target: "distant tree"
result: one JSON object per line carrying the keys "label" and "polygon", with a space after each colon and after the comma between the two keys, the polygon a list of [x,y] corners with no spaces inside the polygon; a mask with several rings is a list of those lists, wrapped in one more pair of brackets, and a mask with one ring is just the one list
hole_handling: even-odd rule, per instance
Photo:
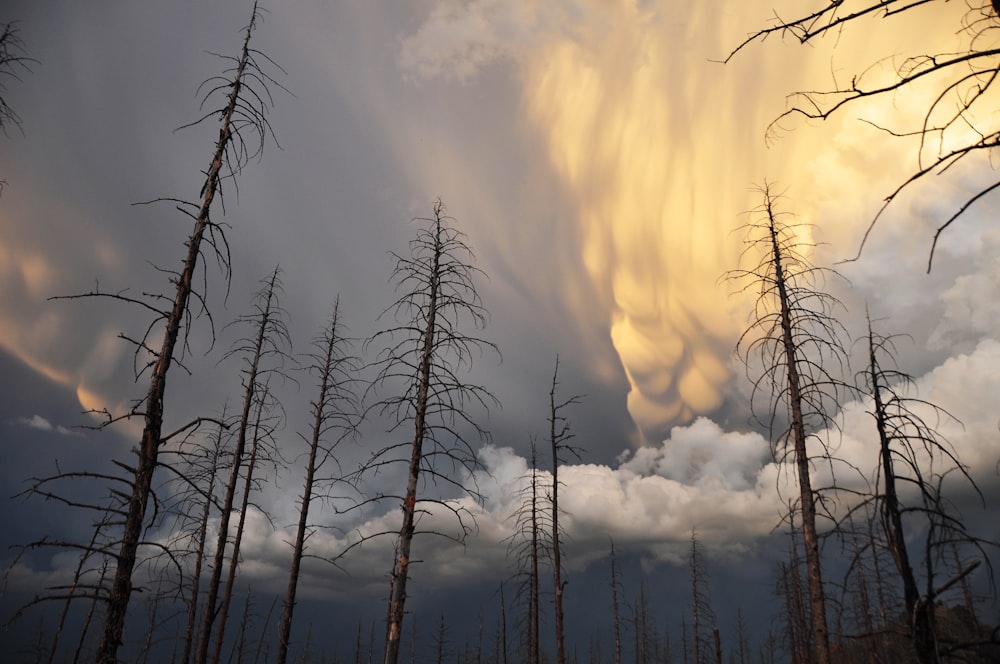
{"label": "distant tree", "polygon": [[610,545],[611,577],[612,619],[614,651],[614,664],[621,664],[622,660],[622,652],[620,620],[618,596],[620,587],[613,540]]}
{"label": "distant tree", "polygon": [[692,529],[690,541],[689,565],[691,584],[690,613],[692,620],[692,644],[694,659],[694,664],[705,664],[714,660],[714,640],[712,635],[716,620],[710,597],[708,575],[698,542],[696,531]]}
{"label": "distant tree", "polygon": [[[218,474],[221,469],[222,459],[228,440],[226,427],[219,423],[209,445],[196,447],[189,457],[190,470],[184,473],[191,481],[190,490],[182,492],[180,496],[188,498],[187,502],[201,508],[200,514],[194,515],[197,520],[197,526],[193,536],[194,567],[192,572],[183,653],[181,659],[181,664],[189,664],[196,644],[198,611],[208,536],[208,526],[213,507],[218,505],[215,497]],[[220,419],[224,423],[227,418],[224,407]]]}
{"label": "distant tree", "polygon": [[[314,342],[315,352],[311,356],[310,372],[318,382],[316,399],[311,404],[312,428],[308,438],[302,437],[308,445],[302,496],[299,507],[299,517],[292,546],[292,557],[279,637],[278,664],[286,664],[301,566],[307,548],[307,539],[311,533],[309,515],[312,501],[330,496],[325,494],[336,481],[344,475],[334,454],[335,448],[356,430],[359,405],[352,388],[357,379],[358,361],[348,353],[347,340],[344,336],[338,299],[334,305],[328,326],[321,337]],[[327,468],[334,472],[332,476],[323,474]]]}
{"label": "distant tree", "polygon": [[508,541],[508,554],[514,556],[515,576],[519,580],[515,600],[522,609],[521,617],[524,659],[527,664],[540,664],[540,633],[541,589],[540,570],[545,560],[550,560],[552,548],[550,540],[551,526],[551,512],[544,507],[535,443],[532,439],[530,465],[524,486],[517,492],[520,504],[513,516],[515,522],[512,536]]}
{"label": "distant tree", "polygon": [[[769,125],[767,135],[772,139],[792,117],[824,120],[858,106],[866,100],[879,99],[894,109],[896,97],[903,91],[919,89],[921,97],[926,100],[922,116],[913,125],[885,126],[866,121],[892,137],[913,138],[917,153],[917,164],[911,175],[887,196],[866,232],[861,247],[884,210],[909,186],[925,183],[961,162],[979,157],[983,170],[989,169],[993,152],[1000,146],[1000,121],[994,111],[1000,63],[1000,22],[995,1],[969,0],[963,20],[950,27],[939,19],[935,25],[961,38],[961,46],[954,52],[924,51],[902,58],[888,51],[878,64],[893,64],[894,76],[887,80],[881,74],[881,68],[873,65],[847,76],[838,73],[831,86],[796,92],[789,96],[788,108]],[[790,37],[804,45],[849,31],[867,31],[871,43],[880,44],[879,31],[892,31],[901,17],[923,16],[934,17],[952,3],[924,0],[839,0],[820,3],[815,8],[792,12],[790,18],[777,16],[772,25],[754,31],[727,56],[726,63],[751,44],[775,35]],[[940,224],[931,243],[927,266],[930,271],[938,238],[960,215],[1000,186],[999,179],[971,196]],[[917,34],[913,37],[917,49],[926,36]]]}
{"label": "distant tree", "polygon": [[[743,260],[749,266],[730,273],[730,277],[746,283],[746,289],[758,291],[750,325],[736,347],[748,370],[759,372],[754,380],[754,401],[766,397],[765,415],[754,405],[760,421],[771,429],[777,461],[794,467],[799,490],[798,501],[809,590],[813,656],[817,664],[829,664],[831,660],[817,522],[817,506],[822,497],[813,487],[811,466],[820,459],[832,465],[833,457],[826,440],[816,434],[832,427],[832,414],[839,410],[839,394],[843,383],[830,368],[831,363],[842,370],[845,360],[843,337],[845,333],[833,312],[840,302],[819,288],[829,271],[812,265],[807,254],[811,247],[797,232],[804,229],[785,223],[775,206],[775,197],[766,185],[761,190],[763,203],[751,212]],[[821,448],[819,455],[810,455],[807,441]],[[788,425],[775,433],[776,424],[786,421]]]}
{"label": "distant tree", "polygon": [[564,625],[563,596],[565,584],[562,577],[562,562],[561,544],[562,534],[559,524],[559,489],[560,485],[558,472],[562,454],[568,453],[579,458],[579,451],[569,444],[573,436],[570,430],[568,421],[563,411],[570,406],[578,403],[580,396],[573,396],[567,399],[557,398],[559,360],[557,355],[549,397],[549,437],[552,459],[552,485],[550,497],[551,513],[551,547],[553,575],[557,664],[566,664]]}
{"label": "distant tree", "polygon": [[496,346],[462,328],[470,324],[474,330],[483,330],[488,318],[474,283],[483,274],[474,264],[474,255],[440,200],[436,201],[431,216],[414,220],[421,224],[406,256],[397,254],[394,278],[399,298],[382,314],[394,317],[394,325],[370,338],[365,346],[382,345],[375,363],[378,371],[373,387],[397,393],[381,397],[376,408],[391,420],[390,432],[411,425],[412,435],[407,442],[392,443],[378,450],[364,466],[360,474],[375,472],[389,465],[408,464],[405,492],[398,496],[403,512],[392,573],[384,658],[385,664],[397,664],[413,543],[420,501],[427,501],[454,514],[463,535],[471,528],[469,513],[439,497],[421,496],[421,479],[468,494],[469,489],[456,474],[459,470],[470,476],[479,464],[471,436],[485,441],[488,433],[472,419],[475,407],[487,410],[498,401],[485,387],[470,383],[466,377],[474,358],[486,351],[496,352]]}
{"label": "distant tree", "polygon": [[[229,609],[231,604],[250,495],[255,485],[254,475],[260,463],[278,454],[266,449],[273,432],[283,417],[282,405],[274,399],[270,386],[271,377],[285,378],[286,362],[293,361],[290,355],[291,343],[285,313],[280,304],[281,293],[280,268],[275,267],[254,296],[253,312],[241,317],[237,322],[249,328],[248,335],[239,339],[227,353],[227,357],[238,357],[242,363],[241,376],[243,396],[239,420],[236,424],[230,471],[223,498],[213,564],[203,616],[196,660],[200,664],[208,660],[213,625],[217,625],[211,660],[216,664],[220,661]],[[222,573],[230,537],[230,521],[234,509],[238,510],[236,527],[233,533],[225,589],[218,604]],[[236,502],[241,481],[240,504]]]}

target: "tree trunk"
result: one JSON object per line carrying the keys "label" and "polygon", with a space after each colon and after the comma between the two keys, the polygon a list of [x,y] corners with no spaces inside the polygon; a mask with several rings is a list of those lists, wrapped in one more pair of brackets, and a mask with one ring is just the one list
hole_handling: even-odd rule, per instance
{"label": "tree trunk", "polygon": [[311,502],[319,449],[328,417],[325,411],[332,382],[336,348],[339,334],[338,328],[339,302],[335,305],[330,325],[325,340],[325,351],[320,366],[320,383],[318,396],[313,409],[313,424],[309,452],[306,464],[306,472],[289,576],[289,581],[282,615],[279,639],[278,664],[285,664],[287,657],[302,558],[304,552],[309,510]]}
{"label": "tree trunk", "polygon": [[797,475],[800,489],[800,504],[810,603],[811,626],[814,639],[814,656],[817,664],[830,664],[831,660],[817,530],[815,496],[812,489],[802,405],[803,400],[799,372],[799,351],[793,336],[792,306],[787,291],[781,250],[770,200],[767,201],[776,286],[778,290],[780,309],[780,322],[788,391],[788,399],[791,412],[791,430]]}
{"label": "tree trunk", "polygon": [[263,399],[269,391],[266,384],[263,388],[261,403],[258,404],[254,426],[250,457],[246,465],[246,474],[238,520],[229,562],[226,585],[226,589],[219,612],[217,632],[213,655],[213,664],[220,664],[222,651],[229,612],[235,588],[235,582],[250,495],[253,483],[253,476],[258,461],[261,432],[261,421],[265,406]]}
{"label": "tree trunk", "polygon": [[196,657],[197,664],[206,664],[213,626],[215,621],[223,568],[230,521],[247,444],[247,433],[250,427],[250,418],[258,392],[258,381],[261,371],[261,360],[263,355],[274,303],[278,272],[276,267],[265,294],[265,299],[255,336],[244,388],[244,396],[237,434],[237,439],[232,458],[232,466],[221,510],[217,542],[202,621]]}
{"label": "tree trunk", "polygon": [[403,522],[400,528],[396,561],[393,571],[384,664],[398,664],[401,631],[405,604],[412,541],[415,530],[415,513],[420,466],[423,456],[423,445],[426,432],[426,420],[431,380],[431,368],[437,334],[436,319],[438,306],[441,250],[439,222],[437,229],[428,296],[426,325],[422,333],[422,349],[418,374],[418,387],[414,418],[414,431],[405,497],[402,507],[403,513]]}
{"label": "tree trunk", "polygon": [[611,579],[612,601],[613,634],[614,640],[614,664],[621,664],[622,660],[622,650],[618,595],[618,579],[613,539],[611,542]]}
{"label": "tree trunk", "polygon": [[101,664],[116,664],[132,589],[132,576],[146,515],[147,504],[151,495],[153,475],[157,466],[163,419],[166,380],[192,290],[192,284],[204,235],[210,223],[209,212],[218,188],[220,173],[228,147],[233,137],[232,120],[236,110],[250,53],[249,43],[256,18],[256,6],[245,36],[242,51],[236,68],[228,103],[223,114],[219,137],[202,192],[202,199],[193,230],[187,242],[188,252],[176,281],[176,291],[172,307],[167,318],[161,346],[154,364],[149,388],[145,400],[144,428],[139,446],[135,474],[119,551],[116,557],[117,565],[108,600],[103,636],[96,658]]}
{"label": "tree trunk", "polygon": [[[204,506],[198,528],[195,563],[191,584],[191,595],[189,603],[183,655],[181,660],[182,664],[189,664],[195,642],[195,629],[197,621],[198,600],[200,593],[201,578],[207,537],[207,529],[212,505],[219,460],[222,448],[222,432],[223,428],[220,424],[214,443],[211,464],[209,471],[209,482],[204,495]],[[221,419],[225,420],[226,415],[224,411]]]}

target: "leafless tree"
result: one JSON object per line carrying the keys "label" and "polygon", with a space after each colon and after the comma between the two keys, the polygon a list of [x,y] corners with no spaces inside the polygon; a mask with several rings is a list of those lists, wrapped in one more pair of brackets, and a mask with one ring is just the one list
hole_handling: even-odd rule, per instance
{"label": "leafless tree", "polygon": [[520,505],[513,515],[514,531],[508,542],[508,554],[513,556],[516,570],[515,577],[519,580],[515,600],[522,610],[520,621],[522,625],[524,661],[528,664],[539,664],[541,655],[541,634],[540,630],[541,596],[540,571],[544,561],[551,559],[551,512],[545,507],[535,445],[532,440],[530,466],[524,484],[518,492]]}
{"label": "leafless tree", "polygon": [[[417,516],[424,511],[417,502],[429,501],[454,515],[464,536],[472,526],[469,513],[444,499],[425,495],[420,482],[433,481],[440,489],[470,493],[465,481],[479,465],[472,439],[486,440],[487,432],[473,420],[474,409],[497,405],[496,399],[485,387],[471,383],[466,377],[474,359],[487,351],[496,352],[496,346],[463,329],[464,324],[481,331],[489,318],[476,289],[475,281],[482,276],[464,236],[438,199],[430,217],[415,219],[420,225],[407,256],[395,254],[394,279],[399,297],[383,314],[394,318],[394,324],[368,340],[366,347],[380,345],[374,389],[399,391],[379,399],[376,409],[391,420],[390,433],[409,425],[413,434],[406,442],[392,443],[378,450],[360,472],[374,473],[390,465],[407,464],[406,490],[398,497],[404,515],[398,533],[394,566],[392,572],[384,658],[385,664],[397,664],[410,568],[412,543],[417,530]],[[378,496],[379,501],[393,496]]]}
{"label": "leafless tree", "polygon": [[21,128],[21,118],[6,100],[7,94],[7,83],[11,80],[20,81],[20,74],[29,71],[31,65],[38,62],[27,55],[18,24],[12,21],[5,23],[0,23],[0,130],[7,136],[11,127]]}
{"label": "leafless tree", "polygon": [[551,545],[553,576],[557,664],[566,664],[565,646],[563,596],[565,585],[562,576],[562,560],[561,545],[562,535],[559,524],[559,486],[558,472],[562,453],[568,453],[579,458],[579,451],[569,444],[573,437],[567,419],[563,412],[566,408],[579,402],[580,396],[573,396],[567,399],[557,398],[559,360],[557,355],[549,397],[549,437],[552,459],[552,485],[550,497],[552,534]]}
{"label": "leafless tree", "polygon": [[[193,500],[188,501],[201,508],[201,512],[197,516],[197,526],[193,536],[194,565],[192,573],[183,651],[181,664],[189,664],[196,641],[196,631],[199,601],[208,535],[208,526],[213,507],[217,506],[215,495],[216,485],[229,433],[224,425],[219,424],[208,445],[198,446],[192,451],[189,461],[192,470],[184,474],[192,483],[189,491],[180,494]],[[227,416],[224,408],[220,420],[225,423]]]}
{"label": "leafless tree", "polygon": [[691,585],[690,613],[692,620],[692,642],[694,658],[694,664],[704,664],[713,660],[713,640],[712,633],[715,626],[716,620],[710,597],[707,571],[698,541],[696,531],[692,528],[689,561]]}
{"label": "leafless tree", "polygon": [[[277,663],[286,664],[301,566],[305,553],[310,532],[309,510],[314,499],[330,497],[323,493],[344,474],[334,454],[335,448],[356,430],[359,405],[352,389],[357,380],[358,360],[349,354],[347,346],[348,340],[344,337],[338,297],[325,332],[314,343],[315,351],[311,356],[310,373],[318,380],[317,397],[311,404],[312,428],[309,438],[302,437],[308,445],[302,496],[299,508],[299,518],[293,542],[288,586],[281,621]],[[329,467],[335,467],[334,476],[324,476],[323,471]]]}
{"label": "leafless tree", "polygon": [[[824,120],[860,105],[865,100],[880,99],[891,108],[899,92],[920,87],[927,101],[922,117],[912,126],[884,126],[869,122],[891,136],[917,139],[917,164],[911,175],[889,194],[862,238],[861,249],[881,214],[903,191],[922,182],[925,187],[932,176],[943,173],[961,161],[980,158],[985,169],[1000,141],[1000,121],[995,112],[996,81],[1000,72],[1000,18],[997,14],[997,3],[986,0],[969,0],[961,24],[939,26],[961,38],[961,47],[955,52],[921,52],[899,60],[897,53],[885,53],[885,63],[894,63],[895,76],[886,82],[875,65],[854,73],[849,78],[835,79],[830,87],[795,92],[789,96],[788,109],[771,123],[766,134],[773,139],[786,125],[794,117]],[[930,17],[946,3],[935,0],[836,0],[818,4],[817,9],[797,11],[790,17],[776,17],[771,25],[754,31],[727,56],[727,62],[744,49],[771,36],[789,37],[806,46],[825,36],[835,36],[851,30],[867,30],[871,41],[878,43],[880,30],[892,31],[901,16],[911,16],[919,12]],[[930,271],[938,238],[961,215],[1000,186],[999,179],[969,197],[941,223],[934,234],[927,262]]]}
{"label": "leafless tree", "polygon": [[[242,362],[241,377],[243,392],[242,408],[236,428],[230,473],[221,507],[213,565],[206,598],[195,661],[204,664],[207,660],[213,626],[218,618],[218,628],[212,660],[217,663],[220,659],[229,607],[231,603],[243,531],[257,464],[267,453],[263,446],[283,414],[280,404],[273,397],[268,384],[273,376],[284,378],[285,363],[290,360],[289,354],[291,343],[284,312],[280,305],[281,286],[280,269],[276,267],[254,297],[253,313],[241,317],[238,322],[251,328],[249,336],[240,339],[228,353],[227,357],[238,356]],[[243,483],[237,526],[234,534],[228,568],[226,588],[218,608],[221,579],[230,532],[230,521],[241,479]]]}
{"label": "leafless tree", "polygon": [[[895,366],[894,338],[876,334],[869,317],[867,334],[864,340],[868,366],[858,374],[858,390],[869,399],[878,439],[878,462],[871,496],[859,504],[852,513],[873,507],[879,536],[871,541],[871,546],[885,547],[895,565],[903,590],[903,602],[913,649],[911,654],[922,664],[938,663],[947,646],[941,639],[935,624],[936,607],[944,590],[959,585],[982,562],[990,563],[982,540],[970,532],[943,492],[946,476],[958,476],[983,501],[982,494],[954,449],[922,415],[921,411],[939,419],[950,415],[928,402],[910,395],[914,388],[913,379]],[[953,553],[958,545],[970,547],[977,560],[966,562]],[[922,563],[915,563],[912,548],[923,549]],[[920,590],[919,567],[923,569],[924,591]]]}
{"label": "leafless tree", "polygon": [[[754,380],[753,400],[765,399],[764,417],[759,406],[752,403],[760,421],[771,429],[778,462],[793,465],[799,489],[798,499],[809,591],[811,627],[815,662],[827,664],[831,661],[817,522],[817,506],[823,494],[813,488],[811,466],[821,460],[832,467],[833,455],[827,441],[816,433],[833,427],[832,414],[839,410],[838,401],[842,382],[831,370],[831,364],[842,371],[845,361],[843,328],[834,315],[838,301],[820,288],[829,271],[813,266],[806,255],[811,246],[799,237],[796,227],[785,223],[775,206],[775,197],[766,185],[761,190],[764,202],[752,212],[746,228],[748,238],[742,261],[749,266],[729,274],[758,293],[750,325],[736,347],[748,370],[758,372]],[[808,440],[821,449],[819,455],[809,453]],[[778,432],[774,431],[784,420],[789,423]]]}
{"label": "leafless tree", "polygon": [[611,585],[613,632],[614,652],[614,664],[621,664],[622,660],[622,652],[620,620],[618,594],[620,590],[620,586],[613,540],[612,539],[610,552],[611,566]]}
{"label": "leafless tree", "polygon": [[[107,607],[102,638],[96,659],[103,664],[110,664],[117,661],[133,586],[133,578],[140,547],[144,546],[143,533],[148,526],[147,511],[153,496],[154,476],[159,465],[161,448],[177,433],[164,435],[164,399],[169,371],[174,364],[182,366],[192,319],[205,313],[211,319],[204,290],[196,287],[199,264],[206,254],[213,258],[228,276],[229,255],[222,224],[212,219],[211,212],[215,199],[221,196],[223,178],[234,178],[250,160],[259,156],[270,129],[265,113],[271,102],[266,87],[275,82],[260,68],[261,60],[270,61],[250,47],[250,39],[259,19],[256,4],[245,32],[240,56],[229,59],[231,67],[225,74],[206,81],[205,102],[212,108],[190,126],[215,118],[220,120],[219,133],[197,203],[173,199],[157,199],[176,203],[179,210],[192,219],[193,226],[186,243],[186,253],[180,271],[163,270],[171,275],[172,294],[156,294],[132,297],[126,291],[104,292],[98,288],[91,292],[64,298],[104,297],[138,306],[152,314],[153,319],[139,340],[121,335],[136,346],[137,379],[148,374],[149,385],[145,395],[127,413],[115,415],[102,410],[108,424],[141,416],[144,425],[134,464],[119,464],[129,476],[117,552],[112,554],[114,561],[113,579],[106,595]],[[186,432],[204,420],[199,418],[177,430]],[[217,95],[225,100],[215,107]]]}

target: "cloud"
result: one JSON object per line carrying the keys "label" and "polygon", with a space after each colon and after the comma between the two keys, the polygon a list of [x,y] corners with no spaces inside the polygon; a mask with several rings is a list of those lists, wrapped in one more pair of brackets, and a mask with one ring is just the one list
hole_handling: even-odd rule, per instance
{"label": "cloud", "polygon": [[50,421],[43,417],[36,414],[29,418],[19,418],[18,422],[29,428],[47,432],[53,432],[61,435],[72,436],[80,436],[79,432],[70,429],[61,425],[53,425]]}

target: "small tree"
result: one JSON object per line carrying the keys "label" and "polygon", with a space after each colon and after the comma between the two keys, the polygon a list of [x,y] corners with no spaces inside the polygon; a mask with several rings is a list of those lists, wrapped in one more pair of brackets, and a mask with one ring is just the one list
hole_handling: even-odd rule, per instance
{"label": "small tree", "polygon": [[[373,386],[400,390],[395,394],[381,398],[375,408],[391,420],[390,433],[407,425],[412,427],[412,436],[405,442],[389,444],[376,452],[360,472],[373,472],[391,464],[407,463],[405,492],[399,496],[403,516],[397,539],[395,561],[392,573],[384,658],[385,664],[397,664],[417,514],[422,479],[465,492],[470,491],[456,474],[460,470],[470,477],[479,464],[470,436],[485,440],[488,433],[471,417],[474,406],[486,409],[499,403],[486,388],[467,382],[465,376],[475,356],[497,349],[493,344],[462,330],[466,323],[481,331],[488,320],[474,283],[483,273],[474,266],[474,254],[438,199],[430,217],[415,219],[421,225],[406,257],[395,253],[394,279],[400,296],[382,315],[392,315],[396,324],[372,337],[365,345],[382,344],[376,363],[379,371]],[[468,512],[439,498],[424,498],[449,511],[457,518],[463,536],[471,526]]]}
{"label": "small tree", "polygon": [[579,401],[580,396],[573,396],[564,400],[557,397],[559,359],[557,355],[549,397],[549,437],[552,460],[552,485],[550,497],[551,511],[551,545],[553,577],[556,641],[557,649],[556,664],[566,664],[564,628],[563,596],[565,585],[562,576],[562,560],[561,543],[562,535],[559,524],[559,483],[558,475],[561,453],[569,453],[579,458],[578,450],[570,445],[570,441],[573,437],[564,410]]}
{"label": "small tree", "polygon": [[614,664],[621,664],[622,658],[621,628],[620,623],[619,603],[618,599],[621,588],[621,584],[619,580],[614,545],[613,539],[610,544],[611,587],[613,640],[614,648]]}
{"label": "small tree", "polygon": [[515,599],[522,608],[521,620],[525,640],[523,646],[526,664],[538,664],[540,660],[540,623],[541,591],[540,570],[544,559],[551,559],[551,514],[542,504],[543,498],[535,444],[532,439],[530,467],[518,494],[520,505],[513,515],[515,521],[513,534],[508,542],[508,554],[514,555],[515,575],[519,580]]}
{"label": "small tree", "polygon": [[698,542],[696,531],[692,528],[689,562],[691,585],[690,613],[692,620],[692,644],[695,664],[704,664],[715,660],[712,655],[714,640],[712,634],[716,626],[716,619],[710,597],[708,583],[708,575]]}

